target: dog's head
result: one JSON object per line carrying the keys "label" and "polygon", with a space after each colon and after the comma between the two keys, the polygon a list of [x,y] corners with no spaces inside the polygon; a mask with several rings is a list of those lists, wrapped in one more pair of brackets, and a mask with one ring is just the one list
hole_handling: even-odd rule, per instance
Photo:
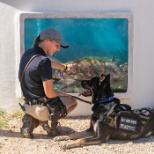
{"label": "dog's head", "polygon": [[110,85],[110,74],[106,75],[103,74],[99,77],[95,77],[90,80],[82,80],[81,83],[82,87],[87,90],[80,94],[86,97],[88,96],[92,96],[92,103],[96,104],[99,100],[108,98],[113,96],[113,95]]}

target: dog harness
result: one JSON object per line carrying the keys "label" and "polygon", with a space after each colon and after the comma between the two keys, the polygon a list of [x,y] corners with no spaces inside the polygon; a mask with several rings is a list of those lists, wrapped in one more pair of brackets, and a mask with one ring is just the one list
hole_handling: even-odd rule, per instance
{"label": "dog harness", "polygon": [[120,109],[119,109],[116,111],[114,111],[105,118],[104,123],[110,127],[114,129],[118,130],[119,134],[120,134],[127,139],[134,139],[145,131],[146,128],[147,130],[148,122],[149,124],[154,112],[149,108],[141,108],[143,109],[129,110],[123,111]]}

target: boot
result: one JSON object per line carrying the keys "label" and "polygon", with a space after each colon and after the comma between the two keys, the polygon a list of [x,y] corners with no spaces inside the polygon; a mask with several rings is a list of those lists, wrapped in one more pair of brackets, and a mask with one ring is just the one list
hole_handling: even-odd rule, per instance
{"label": "boot", "polygon": [[54,130],[51,128],[50,127],[48,124],[48,121],[47,121],[42,124],[42,128],[46,131],[49,136],[52,136],[54,134]]}
{"label": "boot", "polygon": [[25,114],[22,119],[23,126],[22,126],[20,130],[22,137],[27,138],[33,138],[33,134],[32,133],[34,129],[35,128],[39,125],[39,121],[31,116],[27,114]]}
{"label": "boot", "polygon": [[54,124],[50,121],[48,122],[51,122],[50,126],[51,124],[51,128],[49,125],[47,120],[46,122],[43,123],[42,126],[45,131],[46,131],[49,136],[53,136],[58,135],[56,134],[60,132],[59,126],[56,125],[58,125],[58,121],[57,123],[53,125]]}
{"label": "boot", "polygon": [[57,121],[50,121],[51,123],[51,128],[54,130],[55,134],[59,134],[61,130],[61,126],[59,122]]}

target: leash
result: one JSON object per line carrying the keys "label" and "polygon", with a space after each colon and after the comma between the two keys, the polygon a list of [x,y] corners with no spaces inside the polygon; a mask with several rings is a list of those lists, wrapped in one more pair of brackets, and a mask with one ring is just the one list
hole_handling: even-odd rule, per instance
{"label": "leash", "polygon": [[[109,97],[109,98],[102,100],[101,100],[97,103],[95,104],[102,104],[106,102],[111,101],[115,98],[113,97]],[[84,100],[75,96],[69,95],[70,96],[74,98],[89,104],[92,104],[92,102]]]}
{"label": "leash", "polygon": [[[114,97],[109,97],[109,98],[101,100],[95,104],[102,104],[109,101],[112,101]],[[84,100],[75,96],[69,95],[69,96],[84,102],[88,104],[92,104],[92,102]],[[59,78],[53,78],[55,81],[59,81],[61,79]],[[81,80],[74,79],[74,80],[81,81]],[[63,97],[65,97],[64,95]]]}
{"label": "leash", "polygon": [[109,97],[109,98],[101,100],[95,104],[102,104],[106,102],[111,101],[115,98],[113,97]]}
{"label": "leash", "polygon": [[69,95],[72,97],[84,102],[90,104],[92,104],[92,102],[84,100],[84,99],[79,98],[75,96]]}
{"label": "leash", "polygon": [[[89,101],[86,101],[87,100],[81,99],[82,98],[76,97],[77,96],[69,95],[67,94],[69,96],[84,102],[88,104],[92,104],[92,102]],[[60,78],[53,78],[53,80],[58,81],[61,80]],[[77,81],[82,81],[82,80],[73,79]],[[65,96],[60,96],[60,97],[65,97]],[[67,97],[67,96],[66,96]]]}
{"label": "leash", "polygon": [[74,98],[84,102],[88,104],[92,104],[92,102],[88,101],[85,100],[75,96],[67,94],[68,96],[58,96],[61,97],[68,97],[69,96]]}

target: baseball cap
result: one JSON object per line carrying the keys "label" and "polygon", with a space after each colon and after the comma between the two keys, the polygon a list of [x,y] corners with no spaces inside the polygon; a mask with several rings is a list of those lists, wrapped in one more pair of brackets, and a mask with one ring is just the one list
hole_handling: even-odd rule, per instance
{"label": "baseball cap", "polygon": [[58,43],[59,43],[61,47],[66,48],[70,46],[62,40],[62,37],[59,31],[58,31],[52,27],[48,27],[50,28],[47,28],[41,31],[40,34],[40,40],[42,41],[46,39],[53,40]]}

